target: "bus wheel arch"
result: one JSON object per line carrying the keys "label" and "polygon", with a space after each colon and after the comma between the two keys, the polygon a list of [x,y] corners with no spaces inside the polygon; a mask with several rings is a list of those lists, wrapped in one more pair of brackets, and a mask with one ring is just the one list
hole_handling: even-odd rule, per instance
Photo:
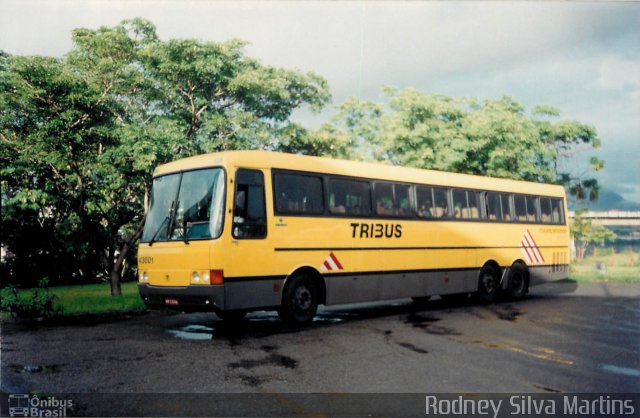
{"label": "bus wheel arch", "polygon": [[510,266],[505,293],[509,299],[516,300],[522,299],[528,292],[530,281],[530,272],[525,263],[521,260],[517,260]]}
{"label": "bus wheel arch", "polygon": [[287,276],[283,285],[281,304],[278,310],[279,315],[282,320],[288,323],[296,325],[301,325],[310,322],[316,314],[318,305],[326,302],[326,288],[324,280],[321,274],[314,269],[309,267],[302,267]]}

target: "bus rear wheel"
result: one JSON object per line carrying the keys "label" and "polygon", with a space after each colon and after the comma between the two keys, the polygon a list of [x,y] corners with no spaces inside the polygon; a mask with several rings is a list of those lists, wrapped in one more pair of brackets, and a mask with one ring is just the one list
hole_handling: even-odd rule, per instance
{"label": "bus rear wheel", "polygon": [[495,268],[490,265],[484,265],[481,269],[478,276],[478,289],[474,294],[475,298],[482,303],[492,303],[495,299],[498,292],[499,284],[499,280],[498,273]]}
{"label": "bus rear wheel", "polygon": [[509,299],[516,300],[522,299],[526,295],[528,291],[529,281],[527,271],[525,267],[522,264],[516,263],[510,269],[506,291],[506,295]]}
{"label": "bus rear wheel", "polygon": [[281,306],[278,311],[279,316],[284,322],[294,325],[303,325],[311,322],[317,311],[318,303],[318,295],[314,281],[308,275],[298,275],[293,277],[287,285],[285,289]]}

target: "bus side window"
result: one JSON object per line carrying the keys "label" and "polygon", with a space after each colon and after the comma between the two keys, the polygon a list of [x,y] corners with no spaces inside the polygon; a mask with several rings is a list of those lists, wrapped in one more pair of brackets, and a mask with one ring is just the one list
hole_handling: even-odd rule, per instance
{"label": "bus side window", "polygon": [[417,213],[418,217],[423,218],[429,218],[433,217],[433,189],[430,187],[416,186],[416,199]]}
{"label": "bus side window", "polygon": [[514,219],[511,201],[513,200],[511,199],[512,195],[504,193],[500,193],[501,209],[502,207],[503,219],[506,221],[511,221]]}
{"label": "bus side window", "polygon": [[462,219],[466,219],[470,218],[469,213],[466,190],[458,189],[452,189],[453,207],[454,211],[453,213],[455,218]]}
{"label": "bus side window", "polygon": [[236,173],[236,184],[234,200],[233,219],[233,227],[232,229],[234,238],[264,238],[266,235],[266,213],[264,191],[264,179],[261,171],[253,170],[239,169]]}
{"label": "bus side window", "polygon": [[433,215],[437,218],[444,218],[449,217],[448,200],[448,193],[447,189],[439,188],[433,188],[434,202],[434,211]]}
{"label": "bus side window", "polygon": [[551,198],[552,208],[552,223],[557,224],[565,224],[564,217],[562,199]]}
{"label": "bus side window", "polygon": [[314,214],[318,215],[324,212],[322,181],[321,177],[303,174],[283,173],[274,173],[274,181],[275,211],[277,215],[282,214],[301,215]]}
{"label": "bus side window", "polygon": [[480,209],[481,205],[482,197],[480,192],[474,191],[467,191],[467,195],[470,215],[470,219],[479,219],[483,217],[483,215]]}
{"label": "bus side window", "polygon": [[397,209],[394,205],[393,185],[389,183],[374,183],[374,190],[376,206],[376,214],[382,216],[395,216]]}
{"label": "bus side window", "polygon": [[503,221],[502,208],[500,198],[500,194],[493,192],[487,192],[485,200],[487,216],[489,220],[499,221]]}
{"label": "bus side window", "polygon": [[328,185],[328,202],[329,212],[336,215],[359,216],[369,216],[371,212],[371,195],[369,182],[365,181],[347,179],[329,178]]}
{"label": "bus side window", "polygon": [[551,223],[552,212],[551,201],[549,198],[543,198],[540,198],[541,223]]}
{"label": "bus side window", "polygon": [[523,195],[514,195],[514,204],[516,220],[520,222],[526,222],[527,220],[526,197]]}
{"label": "bus side window", "polygon": [[527,222],[539,222],[540,218],[539,213],[539,198],[535,196],[526,196],[527,212]]}

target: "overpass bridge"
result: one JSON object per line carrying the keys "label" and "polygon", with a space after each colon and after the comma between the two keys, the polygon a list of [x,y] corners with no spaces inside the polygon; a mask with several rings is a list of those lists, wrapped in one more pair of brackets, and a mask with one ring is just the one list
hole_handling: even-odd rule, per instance
{"label": "overpass bridge", "polygon": [[[640,211],[628,211],[610,210],[608,211],[589,211],[585,212],[581,215],[582,219],[590,219],[595,224],[610,226],[610,225],[623,226],[640,226]],[[574,218],[576,212],[572,211],[569,211],[569,218]]]}

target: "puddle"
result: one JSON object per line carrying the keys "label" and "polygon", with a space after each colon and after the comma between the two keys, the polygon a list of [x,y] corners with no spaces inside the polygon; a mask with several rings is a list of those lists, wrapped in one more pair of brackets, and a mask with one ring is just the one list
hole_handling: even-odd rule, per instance
{"label": "puddle", "polygon": [[623,303],[620,303],[606,302],[605,305],[623,309],[624,310],[635,314],[638,315],[640,314],[640,307],[632,306],[627,305]]}
{"label": "puddle", "polygon": [[402,342],[398,342],[397,344],[402,347],[406,348],[417,353],[424,354],[428,354],[428,351],[424,349],[418,347],[410,343]]}
{"label": "puddle", "polygon": [[522,315],[522,312],[518,309],[510,305],[504,306],[496,306],[491,309],[498,317],[499,319],[512,322],[516,321],[518,317]]}
{"label": "puddle", "polygon": [[238,376],[245,385],[252,387],[256,387],[268,381],[268,379],[262,377],[256,376],[244,375],[240,375]]}
{"label": "puddle", "polygon": [[168,333],[178,338],[185,340],[198,340],[196,341],[213,340],[213,328],[205,326],[199,325],[188,325],[175,330],[167,330]]}
{"label": "puddle", "polygon": [[419,328],[430,334],[437,335],[462,335],[452,328],[437,325],[433,324],[441,320],[441,318],[425,316],[418,314],[413,313],[408,315],[405,321],[406,324],[410,324],[414,327]]}
{"label": "puddle", "polygon": [[61,366],[59,365],[22,365],[14,364],[9,367],[16,373],[41,374],[47,374],[54,373],[58,372]]}
{"label": "puddle", "polygon": [[405,323],[409,323],[414,325],[415,326],[419,326],[426,323],[431,323],[440,321],[441,319],[436,317],[426,316],[421,315],[411,313],[413,314],[408,315],[406,320]]}
{"label": "puddle", "polygon": [[429,326],[428,323],[426,327],[420,327],[423,328],[427,333],[435,335],[452,336],[457,336],[462,335],[462,334],[455,330],[451,328],[439,326]]}
{"label": "puddle", "polygon": [[598,368],[606,371],[622,375],[633,377],[640,377],[640,369],[631,368],[623,367],[607,364],[600,364]]}
{"label": "puddle", "polygon": [[313,318],[312,322],[315,323],[340,323],[345,321],[345,319],[343,318],[332,316],[317,316]]}

